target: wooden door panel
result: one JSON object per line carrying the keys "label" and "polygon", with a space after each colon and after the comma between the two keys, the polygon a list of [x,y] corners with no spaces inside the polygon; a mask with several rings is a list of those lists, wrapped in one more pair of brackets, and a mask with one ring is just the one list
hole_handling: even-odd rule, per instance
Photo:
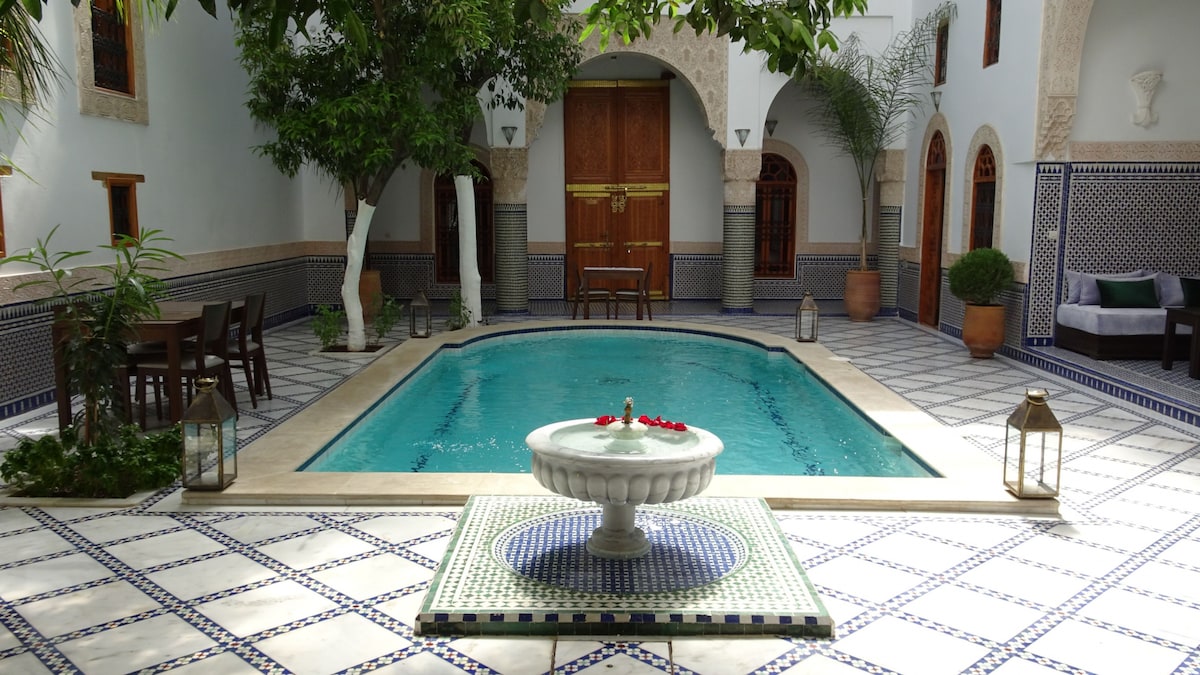
{"label": "wooden door panel", "polygon": [[615,88],[601,87],[571,88],[564,102],[564,133],[566,169],[565,179],[568,184],[583,183],[603,184],[613,182],[618,172],[618,155],[616,146],[617,122],[617,100],[613,95]]}
{"label": "wooden door panel", "polygon": [[628,183],[669,183],[669,122],[667,118],[669,107],[668,89],[664,86],[665,82],[653,81],[646,84],[658,86],[643,86],[621,89],[623,128],[619,137],[621,155],[623,159],[621,181]]}
{"label": "wooden door panel", "polygon": [[932,170],[926,172],[926,187],[924,199],[924,217],[922,227],[922,243],[918,317],[921,324],[936,327],[938,323],[939,306],[940,302],[942,234],[945,170]]}

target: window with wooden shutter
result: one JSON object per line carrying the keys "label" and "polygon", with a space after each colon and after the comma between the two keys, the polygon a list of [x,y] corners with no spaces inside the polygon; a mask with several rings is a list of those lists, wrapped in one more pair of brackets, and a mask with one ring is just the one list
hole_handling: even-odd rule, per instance
{"label": "window with wooden shutter", "polygon": [[938,28],[936,38],[935,65],[935,85],[940,85],[946,83],[947,72],[949,23],[944,21]]}
{"label": "window with wooden shutter", "polygon": [[756,187],[755,262],[754,276],[760,278],[793,278],[795,274],[795,247],[797,174],[792,164],[779,154],[763,153],[761,171]]}
{"label": "window with wooden shutter", "polygon": [[984,67],[997,63],[999,59],[1000,51],[1001,0],[987,0],[983,64]]}
{"label": "window with wooden shutter", "polygon": [[135,94],[133,71],[131,24],[119,9],[116,0],[92,0],[92,42],[94,69],[94,82],[96,87],[131,95]]}
{"label": "window with wooden shutter", "polygon": [[982,145],[976,159],[973,180],[972,215],[970,249],[993,247],[994,225],[994,218],[996,202],[996,169],[994,156],[989,146]]}
{"label": "window with wooden shutter", "polygon": [[144,175],[100,172],[92,172],[93,179],[101,181],[108,196],[108,206],[111,241],[116,244],[122,235],[135,238],[139,237],[136,184],[145,181]]}

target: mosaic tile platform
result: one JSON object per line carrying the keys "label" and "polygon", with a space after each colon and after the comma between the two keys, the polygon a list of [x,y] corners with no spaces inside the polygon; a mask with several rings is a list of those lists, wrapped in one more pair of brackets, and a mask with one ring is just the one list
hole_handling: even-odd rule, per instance
{"label": "mosaic tile platform", "polygon": [[695,498],[668,505],[639,507],[637,521],[653,545],[644,558],[622,561],[597,559],[583,550],[587,538],[600,521],[600,506],[560,497],[476,497],[469,501],[418,615],[416,634],[469,635],[776,635],[832,637],[833,623],[765,502],[759,499]]}

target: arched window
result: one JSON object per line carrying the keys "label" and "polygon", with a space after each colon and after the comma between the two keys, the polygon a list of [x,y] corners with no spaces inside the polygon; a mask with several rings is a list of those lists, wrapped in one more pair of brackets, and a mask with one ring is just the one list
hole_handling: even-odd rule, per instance
{"label": "arched window", "polygon": [[[453,176],[440,175],[434,182],[435,204],[435,243],[436,279],[438,283],[459,284],[459,245],[457,199]],[[476,215],[476,242],[479,271],[483,283],[494,283],[495,258],[492,189],[490,174],[482,164],[473,161],[473,166],[480,176],[474,180]]]}
{"label": "arched window", "polygon": [[795,233],[797,174],[792,164],[780,155],[763,152],[761,172],[756,187],[755,264],[754,276],[761,278],[793,278],[795,274]]}
{"label": "arched window", "polygon": [[996,172],[994,155],[988,145],[982,145],[977,155],[974,170],[973,180],[972,213],[970,249],[993,247],[993,239],[995,204]]}

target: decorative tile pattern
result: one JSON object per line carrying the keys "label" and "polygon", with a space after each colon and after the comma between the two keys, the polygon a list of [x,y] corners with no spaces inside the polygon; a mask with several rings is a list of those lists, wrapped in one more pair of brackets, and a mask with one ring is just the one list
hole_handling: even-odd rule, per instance
{"label": "decorative tile pattern", "polygon": [[497,311],[502,313],[527,312],[530,295],[529,290],[529,264],[528,257],[527,206],[523,204],[495,204],[494,216],[496,251],[496,261]]}
{"label": "decorative tile pattern", "polygon": [[724,208],[722,277],[721,298],[723,310],[735,312],[751,311],[753,304],[753,281],[755,238],[755,207],[727,203]]}
{"label": "decorative tile pattern", "polygon": [[880,291],[881,309],[894,308],[898,307],[898,270],[899,256],[898,252],[901,228],[901,219],[902,207],[897,205],[879,205],[879,237],[877,258],[880,275]]}
{"label": "decorative tile pattern", "polygon": [[[523,568],[529,557],[520,553],[520,539],[529,538],[545,553],[578,546],[599,522],[599,505],[583,510],[579,501],[558,497],[471,497],[418,617],[417,634],[577,634],[584,625],[587,633],[624,635],[745,634],[831,635],[833,623],[805,577],[764,502],[760,500],[695,498],[664,506],[643,508],[644,518],[656,521],[660,527],[646,530],[655,548],[643,559],[594,565],[595,575],[562,568],[546,571],[571,587],[534,578]],[[725,530],[712,544],[732,546],[733,550],[709,551],[702,545],[707,537],[687,541],[691,546],[687,556],[670,556],[670,549],[698,525],[707,530]],[[549,542],[536,536],[547,532],[535,526],[555,521],[563,525]],[[570,522],[590,513],[592,528],[571,527]],[[589,557],[586,553],[576,559],[568,555],[559,565],[575,565]],[[677,538],[664,533],[663,529],[682,528]],[[683,568],[663,567],[671,558]],[[635,580],[650,575],[664,578]],[[690,528],[671,519],[689,522]]]}
{"label": "decorative tile pattern", "polygon": [[[774,512],[774,519],[837,626],[837,639],[679,637],[570,639],[417,637],[412,630],[460,515],[460,509],[404,507],[191,511],[180,505],[177,488],[166,488],[139,507],[120,509],[53,507],[0,509],[0,672],[167,672],[269,673],[290,671],[361,672],[391,668],[398,672],[549,673],[571,672],[780,673],[1136,672],[1140,675],[1200,674],[1196,613],[1200,608],[1200,489],[1200,420],[1163,417],[1120,393],[1123,378],[1149,399],[1152,371],[1143,383],[1116,361],[1090,364],[1051,361],[1052,353],[1021,352],[1022,359],[972,360],[958,342],[898,319],[856,323],[831,315],[821,319],[822,342],[965,438],[967,450],[999,464],[1005,418],[1027,386],[1047,387],[1066,436],[1061,520],[949,513]],[[267,343],[272,375],[325,390],[343,381],[362,365],[312,356],[315,340],[304,321],[271,329]],[[755,314],[723,316],[717,303],[662,302],[655,308],[655,321],[729,325],[786,336],[793,330],[792,304],[760,301]],[[250,439],[313,400],[277,396],[242,412]],[[151,551],[155,537],[189,534],[188,549],[145,567],[135,567],[112,552]],[[17,433],[35,433],[53,423],[54,409],[43,408],[0,422],[0,449],[10,447]],[[54,613],[72,598],[114,596],[126,598],[106,616]],[[215,621],[200,609],[270,596],[276,600]],[[531,303],[536,316],[561,318],[568,308],[560,300]],[[301,549],[304,541],[332,542],[316,558],[268,553]],[[270,626],[246,636],[234,631],[256,613]],[[1187,395],[1200,394],[1200,381],[1180,382]],[[1088,372],[1084,385],[1059,376]],[[1173,391],[1165,381],[1153,393],[1161,399]]]}

